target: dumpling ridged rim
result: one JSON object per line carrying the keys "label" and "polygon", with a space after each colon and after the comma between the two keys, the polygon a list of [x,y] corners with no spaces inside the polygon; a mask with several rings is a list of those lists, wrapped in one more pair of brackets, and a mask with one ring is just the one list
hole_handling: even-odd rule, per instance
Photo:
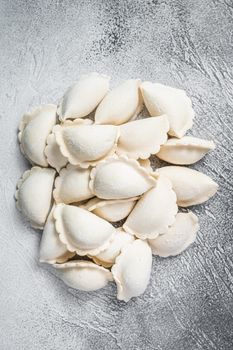
{"label": "dumpling ridged rim", "polygon": [[91,261],[79,260],[72,260],[61,264],[53,264],[53,267],[57,269],[62,269],[78,267],[83,268],[87,267],[88,268],[93,269],[93,268],[104,272],[108,281],[113,281],[113,276],[110,270],[109,270],[102,266],[98,265]]}
{"label": "dumpling ridged rim", "polygon": [[58,258],[54,259],[39,259],[39,261],[40,263],[44,263],[53,265],[57,263],[58,264],[63,264],[65,263],[70,259],[75,256],[75,252],[73,252],[67,251],[67,252]]}
{"label": "dumpling ridged rim", "polygon": [[117,199],[113,200],[101,199],[97,197],[90,199],[90,201],[96,199],[96,203],[93,203],[89,208],[88,205],[88,201],[84,207],[84,208],[91,212],[95,210],[96,209],[105,207],[109,205],[119,204],[122,203],[126,203],[136,201],[140,198],[140,196],[137,196],[133,197],[125,199]]}
{"label": "dumpling ridged rim", "polygon": [[105,268],[111,268],[115,262],[107,262],[97,258],[96,256],[90,256],[90,257],[94,262],[96,265],[101,266]]}
{"label": "dumpling ridged rim", "polygon": [[113,278],[117,285],[117,290],[119,287],[120,293],[119,292],[116,294],[121,294],[123,291],[123,286],[121,282],[116,275],[117,273],[117,265],[122,258],[121,254],[125,252],[129,247],[132,243],[129,243],[127,244],[121,248],[120,253],[116,258],[114,264],[112,266],[111,270]]}

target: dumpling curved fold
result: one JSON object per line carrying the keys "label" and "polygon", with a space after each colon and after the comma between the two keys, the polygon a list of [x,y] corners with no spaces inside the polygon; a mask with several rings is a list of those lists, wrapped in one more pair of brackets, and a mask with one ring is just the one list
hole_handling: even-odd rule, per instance
{"label": "dumpling curved fold", "polygon": [[95,124],[108,124],[119,125],[125,123],[131,119],[136,118],[137,114],[141,111],[142,107],[142,101],[139,88],[141,81],[138,79],[131,79],[125,81],[107,94],[100,104],[96,110],[95,115]]}
{"label": "dumpling curved fold", "polygon": [[47,161],[49,165],[57,170],[57,172],[59,172],[61,168],[65,167],[67,163],[67,158],[62,155],[60,149],[60,148],[56,141],[54,133],[50,133],[47,139],[47,144],[44,151]]}
{"label": "dumpling curved fold", "polygon": [[81,168],[77,166],[75,166],[68,164],[66,168],[63,168],[60,172],[59,176],[55,179],[55,187],[53,193],[54,198],[57,203],[63,203],[68,204],[77,202],[89,199],[89,198],[94,197],[89,188],[90,174],[91,168],[85,169]]}
{"label": "dumpling curved fold", "polygon": [[189,136],[185,136],[180,139],[174,138],[170,138],[165,144],[161,146],[160,151],[155,155],[159,158],[167,162],[174,164],[183,165],[187,165],[192,164],[200,160],[209,151],[215,148],[214,142],[194,137]]}
{"label": "dumpling curved fold", "polygon": [[88,210],[110,222],[116,222],[122,220],[127,217],[132,210],[136,203],[139,197],[133,197],[133,198],[118,200],[102,200],[98,198],[94,198],[88,201],[83,207],[87,210]]}
{"label": "dumpling curved fold", "polygon": [[93,125],[91,120],[86,120],[78,119],[72,122],[68,121],[61,125],[57,125],[53,130],[55,134],[56,140],[64,157],[68,159],[71,164],[75,165],[79,165],[84,168],[86,168],[91,165],[94,166],[101,160],[114,153],[116,148],[116,144],[119,136],[119,132],[118,127],[111,125]]}
{"label": "dumpling curved fold", "polygon": [[194,115],[194,112],[192,108],[192,104],[190,98],[186,94],[184,90],[174,88],[161,84],[149,82],[143,82],[140,86],[144,102],[149,112],[152,117],[161,115],[162,114],[166,114],[168,118],[170,126],[169,135],[181,138],[186,132],[186,131],[192,127]]}
{"label": "dumpling curved fold", "polygon": [[111,267],[114,263],[116,258],[120,253],[126,244],[133,242],[135,238],[130,234],[126,232],[121,228],[118,228],[115,233],[113,239],[108,248],[101,252],[97,255],[95,256],[91,256],[91,257],[95,263],[99,264],[105,267]]}
{"label": "dumpling curved fold", "polygon": [[76,251],[77,254],[82,256],[88,254],[95,255],[109,246],[115,232],[115,228],[110,223],[90,212],[82,208],[74,206],[62,204],[58,204],[54,210],[54,215],[56,230],[58,232],[60,240],[65,244],[68,250],[72,252]]}
{"label": "dumpling curved fold", "polygon": [[217,192],[218,188],[217,183],[213,181],[210,177],[198,171],[189,168],[178,166],[168,166],[157,169],[157,173],[165,176],[171,181],[173,189],[177,196],[177,204],[182,207],[186,207],[203,203],[213,196]]}
{"label": "dumpling curved fold", "polygon": [[160,150],[160,146],[167,141],[167,133],[169,129],[169,125],[168,120],[166,116],[162,116],[156,117],[142,119],[130,122],[120,126],[120,136],[118,142],[116,153],[119,155],[124,154],[130,158],[139,159],[137,158],[145,159],[149,158],[151,154],[156,154]]}
{"label": "dumpling curved fold", "polygon": [[17,185],[17,189],[15,195],[16,200],[16,204],[19,210],[30,220],[31,226],[35,228],[42,229],[46,221],[51,205],[52,193],[55,174],[55,170],[48,168],[32,167],[31,170],[25,171],[22,177],[19,181]]}
{"label": "dumpling curved fold", "polygon": [[165,257],[178,255],[186,249],[195,241],[198,229],[199,229],[198,219],[196,215],[191,212],[187,213],[178,213],[175,221],[172,226],[169,227],[164,234],[156,238],[157,239],[147,240],[152,250],[152,253],[161,257]]}
{"label": "dumpling curved fold", "polygon": [[57,112],[61,121],[63,121],[68,118],[70,119],[81,118],[86,116],[92,112],[101,101],[104,97],[108,91],[109,87],[109,83],[110,77],[96,73],[92,73],[85,75],[81,76],[79,80],[74,84],[68,88],[63,97],[58,107]]}
{"label": "dumpling curved fold", "polygon": [[175,219],[178,209],[176,202],[176,195],[172,188],[170,180],[165,177],[160,176],[157,181],[156,186],[144,194],[138,202],[128,217],[126,221],[123,226],[126,231],[132,234],[141,239],[151,238],[156,238],[160,234],[166,232],[167,228],[174,223]]}
{"label": "dumpling curved fold", "polygon": [[147,242],[137,239],[123,248],[121,253],[116,259],[115,263],[112,268],[113,277],[117,285],[117,298],[126,302],[128,302],[132,297],[136,297],[144,293],[150,278],[151,269],[152,261],[152,254],[151,249],[147,243]]}
{"label": "dumpling curved fold", "polygon": [[59,236],[56,230],[55,226],[55,222],[53,216],[53,209],[52,209],[48,217],[44,227],[43,233],[41,239],[39,253],[39,258],[40,262],[45,262],[51,264],[59,263],[63,263],[74,256],[76,254],[73,252],[69,252],[64,244],[60,241]]}
{"label": "dumpling curved fold", "polygon": [[53,266],[57,269],[57,273],[60,279],[67,285],[72,288],[88,292],[97,290],[102,288],[106,286],[110,280],[112,282],[112,275],[110,271],[101,266],[99,266],[90,261],[74,260],[63,264],[54,264]]}
{"label": "dumpling curved fold", "polygon": [[153,172],[153,167],[152,169],[151,163],[149,159],[138,159],[137,161],[139,162],[140,166],[144,167],[147,171],[148,172],[150,173]]}
{"label": "dumpling curved fold", "polygon": [[35,108],[24,115],[20,124],[18,138],[20,143],[20,147],[22,152],[29,161],[33,164],[39,165],[45,167],[49,166],[44,152],[47,138],[56,122],[56,106],[51,104],[47,104]]}
{"label": "dumpling curved fold", "polygon": [[141,195],[142,194],[154,186],[156,182],[156,178],[148,173],[145,168],[141,167],[139,163],[135,160],[129,159],[123,156],[118,157],[120,158],[114,157],[110,158],[98,164],[91,172],[90,176],[91,180],[89,185],[92,192],[98,197],[104,199],[125,199]]}

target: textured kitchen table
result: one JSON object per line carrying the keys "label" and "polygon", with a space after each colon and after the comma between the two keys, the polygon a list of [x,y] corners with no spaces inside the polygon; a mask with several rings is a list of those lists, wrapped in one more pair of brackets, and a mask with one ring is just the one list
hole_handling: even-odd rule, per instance
{"label": "textured kitchen table", "polygon": [[[1,200],[0,247],[0,350],[64,350],[132,349],[185,350],[210,349],[225,350],[233,348],[233,262],[232,246],[233,240],[232,145],[233,110],[232,34],[233,4],[231,0],[161,1],[152,0],[118,1],[99,0],[75,1],[42,1],[2,0],[0,6],[0,41],[1,45],[0,64],[0,196]],[[219,183],[221,190],[207,203],[192,209],[200,219],[200,230],[196,242],[182,255],[167,259],[154,257],[150,283],[144,295],[127,303],[117,301],[115,284],[109,284],[105,289],[92,293],[85,293],[68,288],[55,276],[49,268],[38,263],[38,249],[41,233],[30,228],[29,224],[16,209],[13,197],[17,180],[29,165],[20,153],[16,138],[18,125],[22,115],[28,108],[41,103],[56,103],[66,88],[84,72],[97,71],[111,75],[113,85],[126,78],[135,77],[156,81],[185,89],[192,98],[196,114],[195,121],[191,134],[214,140],[218,148],[192,167],[206,173]]]}

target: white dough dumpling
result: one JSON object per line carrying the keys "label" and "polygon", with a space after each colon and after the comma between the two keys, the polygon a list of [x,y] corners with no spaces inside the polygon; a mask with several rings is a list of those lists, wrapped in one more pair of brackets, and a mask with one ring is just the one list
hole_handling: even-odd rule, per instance
{"label": "white dough dumpling", "polygon": [[161,176],[157,180],[156,186],[144,194],[138,202],[128,217],[126,221],[123,226],[126,231],[137,237],[141,239],[151,238],[155,238],[159,235],[164,233],[168,227],[174,223],[175,219],[178,209],[176,202],[176,195],[172,188],[170,180],[165,177]]}
{"label": "white dough dumpling", "polygon": [[20,143],[20,147],[22,152],[29,161],[33,164],[39,165],[45,167],[49,166],[44,152],[47,138],[56,122],[56,105],[50,104],[46,105],[42,105],[33,109],[25,114],[24,115],[20,124],[18,138]]}
{"label": "white dough dumpling", "polygon": [[189,136],[185,136],[180,139],[174,138],[169,139],[165,144],[161,146],[160,151],[155,155],[159,158],[165,161],[173,164],[182,165],[187,165],[192,164],[198,161],[203,158],[206,153],[215,148],[214,142],[194,137]]}
{"label": "white dough dumpling", "polygon": [[128,216],[132,210],[136,203],[139,197],[133,197],[133,198],[118,200],[102,200],[98,198],[94,198],[87,202],[83,207],[88,210],[110,222],[116,222],[122,220]]}
{"label": "white dough dumpling", "polygon": [[65,93],[58,107],[57,112],[61,121],[69,118],[70,119],[82,118],[88,115],[94,110],[104,97],[108,91],[109,87],[109,83],[110,77],[96,73],[92,73],[85,75],[81,76],[79,80],[70,87],[68,89]]}
{"label": "white dough dumpling", "polygon": [[127,155],[130,158],[139,159],[137,158],[145,159],[149,158],[151,154],[156,154],[160,150],[160,146],[167,141],[167,133],[169,129],[169,125],[167,117],[164,114],[164,116],[142,119],[126,123],[120,126],[120,135],[117,147],[116,153],[120,155],[123,154]]}
{"label": "white dough dumpling", "polygon": [[186,213],[178,213],[175,221],[172,226],[169,227],[164,234],[152,240],[147,240],[152,249],[152,253],[161,257],[175,256],[181,253],[191,245],[195,241],[198,229],[199,229],[198,219],[196,215],[191,212]]}
{"label": "white dough dumpling", "polygon": [[74,260],[63,264],[58,264],[52,265],[57,269],[57,273],[60,279],[67,285],[72,288],[88,292],[97,290],[102,288],[106,286],[110,280],[112,282],[112,275],[110,271],[101,266],[99,266],[90,261]]}
{"label": "white dough dumpling", "polygon": [[71,164],[75,165],[79,165],[84,168],[86,168],[91,165],[93,166],[101,160],[114,153],[119,135],[118,127],[111,125],[93,125],[91,120],[86,120],[78,119],[72,122],[68,121],[62,125],[58,125],[53,129],[55,134],[56,140],[64,157],[66,157]]}
{"label": "white dough dumpling", "polygon": [[48,168],[32,167],[31,170],[25,171],[22,177],[19,181],[17,185],[17,189],[15,194],[17,207],[28,218],[30,222],[32,227],[42,229],[45,223],[51,206],[52,194],[54,180],[55,174],[55,170]]}
{"label": "white dough dumpling", "polygon": [[47,144],[44,151],[46,157],[49,165],[57,170],[57,172],[59,172],[61,168],[65,167],[67,163],[67,158],[62,155],[60,149],[60,148],[56,141],[54,133],[52,133],[48,136],[47,140]]}
{"label": "white dough dumpling", "polygon": [[89,199],[93,196],[89,188],[90,174],[91,168],[83,169],[77,166],[74,166],[70,164],[65,168],[63,168],[60,172],[59,176],[55,179],[55,188],[53,192],[54,200],[55,198],[56,203],[63,203],[68,204],[77,202]]}
{"label": "white dough dumpling", "polygon": [[49,215],[45,224],[40,244],[39,257],[40,262],[43,262],[51,264],[59,263],[63,263],[74,256],[76,254],[73,252],[69,252],[64,244],[60,241],[59,236],[56,230],[55,226],[55,222],[53,216],[53,209],[52,209]]}
{"label": "white dough dumpling", "polygon": [[189,168],[178,166],[168,166],[157,169],[156,173],[166,176],[171,182],[174,190],[177,196],[177,204],[182,207],[186,207],[203,203],[213,196],[217,192],[218,188],[217,183],[213,181],[210,177],[198,171]]}
{"label": "white dough dumpling", "polygon": [[98,164],[96,168],[91,171],[91,180],[89,185],[92,192],[98,197],[104,199],[124,199],[133,197],[138,196],[142,194],[154,186],[156,182],[156,176],[153,176],[148,173],[145,168],[141,167],[139,163],[135,160],[129,159],[126,157],[122,156],[120,157],[115,157],[109,158],[105,161]]}
{"label": "white dough dumpling", "polygon": [[136,297],[144,293],[149,281],[150,277],[152,262],[152,254],[151,249],[146,241],[144,241],[137,239],[123,248],[121,253],[116,259],[115,263],[112,268],[113,277],[117,285],[117,298],[126,302],[128,302],[132,297]]}
{"label": "white dough dumpling", "polygon": [[136,118],[137,114],[141,111],[142,107],[142,101],[139,88],[141,81],[138,79],[131,79],[125,81],[107,94],[100,104],[96,110],[95,115],[95,124],[108,124],[119,125],[125,123],[131,119]]}
{"label": "white dough dumpling", "polygon": [[108,248],[98,254],[98,255],[91,257],[94,261],[96,263],[101,265],[105,267],[109,267],[113,265],[117,256],[118,256],[126,244],[133,242],[135,238],[130,234],[126,232],[121,228],[118,228],[113,238],[113,239]]}
{"label": "white dough dumpling", "polygon": [[184,90],[178,89],[168,86],[161,84],[149,82],[143,82],[140,86],[144,102],[149,112],[152,117],[161,115],[162,114],[166,114],[168,118],[170,126],[169,134],[180,138],[183,137],[187,130],[191,128],[193,124],[194,112],[192,108],[192,104],[190,98],[186,94]]}
{"label": "white dough dumpling", "polygon": [[82,256],[88,254],[95,255],[109,246],[115,232],[115,228],[110,223],[90,212],[82,208],[74,206],[62,204],[58,204],[55,208],[53,213],[55,221],[56,229],[59,235],[60,240],[65,244],[68,250],[72,252],[76,251],[77,254]]}

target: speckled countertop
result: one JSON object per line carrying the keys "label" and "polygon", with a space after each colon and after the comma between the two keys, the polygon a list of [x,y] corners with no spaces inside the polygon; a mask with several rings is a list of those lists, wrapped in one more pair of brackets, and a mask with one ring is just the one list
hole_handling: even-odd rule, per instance
{"label": "speckled countertop", "polygon": [[[232,226],[233,206],[232,156],[233,152],[232,132],[233,122],[232,64],[233,60],[232,39],[233,21],[233,5],[231,0],[177,0],[173,1],[161,0],[110,1],[106,0],[68,1],[45,1],[2,0],[0,6],[0,40],[1,44],[0,65],[0,155],[1,159],[0,174],[0,350],[53,350],[131,349],[186,350],[208,349],[224,350],[233,349],[233,268],[232,255],[233,230]],[[22,114],[30,107],[40,103],[57,102],[64,90],[82,73],[92,71],[102,72],[113,76],[113,85],[126,78],[138,77],[184,88],[192,98],[196,114],[195,122],[191,134],[215,140],[218,148],[193,167],[213,177],[220,185],[219,193],[206,204],[192,208],[200,220],[201,228],[196,243],[181,256],[168,259],[154,258],[151,282],[144,295],[125,304],[116,300],[116,287],[111,283],[103,290],[88,294],[70,289],[54,276],[49,269],[38,264],[38,249],[40,234],[29,227],[28,223],[16,209],[13,197],[16,182],[28,165],[20,153],[16,138],[16,131]]]}

